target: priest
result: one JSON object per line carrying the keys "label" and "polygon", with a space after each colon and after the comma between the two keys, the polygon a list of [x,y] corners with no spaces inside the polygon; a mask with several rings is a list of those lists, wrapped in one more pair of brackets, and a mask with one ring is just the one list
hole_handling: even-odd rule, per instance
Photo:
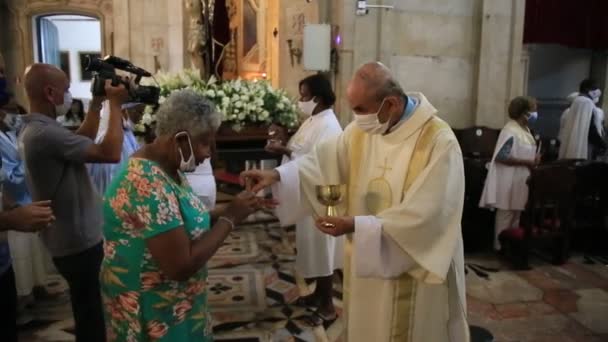
{"label": "priest", "polygon": [[603,138],[603,120],[604,114],[602,110],[596,106],[601,96],[601,91],[594,80],[584,80],[580,85],[579,94],[574,100],[562,119],[559,136],[561,143],[559,153],[559,159],[594,159],[595,155],[599,155],[605,151],[607,146]]}
{"label": "priest", "polygon": [[[276,214],[285,225],[312,213],[316,216],[316,227],[327,234],[335,236],[346,235],[344,287],[344,310],[347,327],[346,340],[353,342],[364,341],[469,341],[466,313],[463,247],[460,227],[464,198],[464,175],[461,149],[450,127],[437,116],[437,111],[421,93],[405,93],[386,67],[379,63],[369,63],[358,69],[346,93],[355,119],[341,135],[316,146],[311,153],[271,171],[252,170],[242,173],[242,179],[253,185],[252,192],[272,185],[275,198],[280,204]],[[324,217],[324,208],[317,202],[315,186],[344,183],[348,191],[339,217]]]}

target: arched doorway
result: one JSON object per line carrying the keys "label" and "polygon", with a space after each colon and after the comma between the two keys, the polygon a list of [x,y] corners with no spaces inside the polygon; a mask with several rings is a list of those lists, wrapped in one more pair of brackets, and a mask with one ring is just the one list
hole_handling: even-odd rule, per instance
{"label": "arched doorway", "polygon": [[101,24],[98,18],[91,16],[68,14],[46,14],[32,17],[33,32],[33,51],[34,61],[56,65],[64,71],[70,80],[72,93],[75,98],[87,99],[91,97],[90,93],[91,73],[86,70],[85,58],[89,55],[96,57],[101,56],[102,42]]}

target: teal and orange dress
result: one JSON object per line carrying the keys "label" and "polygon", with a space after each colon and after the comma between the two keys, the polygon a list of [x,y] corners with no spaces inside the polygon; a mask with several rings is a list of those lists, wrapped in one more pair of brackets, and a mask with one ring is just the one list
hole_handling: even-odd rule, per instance
{"label": "teal and orange dress", "polygon": [[101,272],[101,283],[108,337],[108,341],[212,341],[211,324],[207,303],[207,292],[206,285],[207,271],[204,267],[187,281],[172,281],[165,276],[147,248],[145,240],[179,227],[184,227],[191,240],[199,239],[210,226],[210,217],[208,211],[187,184],[184,176],[180,174],[181,184],[177,183],[155,163],[146,159],[133,158],[115,177],[108,189],[104,200],[105,236],[105,255]]}

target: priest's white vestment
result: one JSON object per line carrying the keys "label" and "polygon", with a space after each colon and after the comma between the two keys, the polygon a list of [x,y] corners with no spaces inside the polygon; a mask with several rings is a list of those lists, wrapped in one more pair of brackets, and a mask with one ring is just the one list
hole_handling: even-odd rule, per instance
{"label": "priest's white vestment", "polygon": [[389,341],[460,342],[469,340],[466,312],[463,247],[460,225],[464,200],[464,175],[462,155],[459,145],[450,127],[436,116],[437,111],[421,93],[410,93],[419,103],[411,116],[385,135],[368,135],[352,123],[340,136],[317,146],[310,154],[277,168],[282,180],[272,190],[280,205],[276,213],[283,223],[293,222],[313,211],[322,216],[324,209],[316,200],[315,186],[325,184],[347,184],[348,193],[342,209],[344,216],[355,216],[355,232],[347,237],[345,249],[344,312],[347,325],[347,342]]}

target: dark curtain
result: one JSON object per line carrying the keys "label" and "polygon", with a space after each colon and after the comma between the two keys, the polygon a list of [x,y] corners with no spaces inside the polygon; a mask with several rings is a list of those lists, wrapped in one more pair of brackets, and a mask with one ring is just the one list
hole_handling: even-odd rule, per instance
{"label": "dark curtain", "polygon": [[[230,36],[229,21],[228,14],[226,6],[226,0],[216,0],[215,3],[214,14],[213,31],[214,39],[223,45],[227,44],[230,40]],[[221,55],[222,51],[222,47],[216,44],[215,52],[213,58],[214,61],[218,61]],[[218,76],[221,78],[223,71],[222,61],[218,69]]]}
{"label": "dark curtain", "polygon": [[526,0],[526,6],[524,36],[524,43],[559,44],[575,48],[598,49],[608,49],[608,0]]}

